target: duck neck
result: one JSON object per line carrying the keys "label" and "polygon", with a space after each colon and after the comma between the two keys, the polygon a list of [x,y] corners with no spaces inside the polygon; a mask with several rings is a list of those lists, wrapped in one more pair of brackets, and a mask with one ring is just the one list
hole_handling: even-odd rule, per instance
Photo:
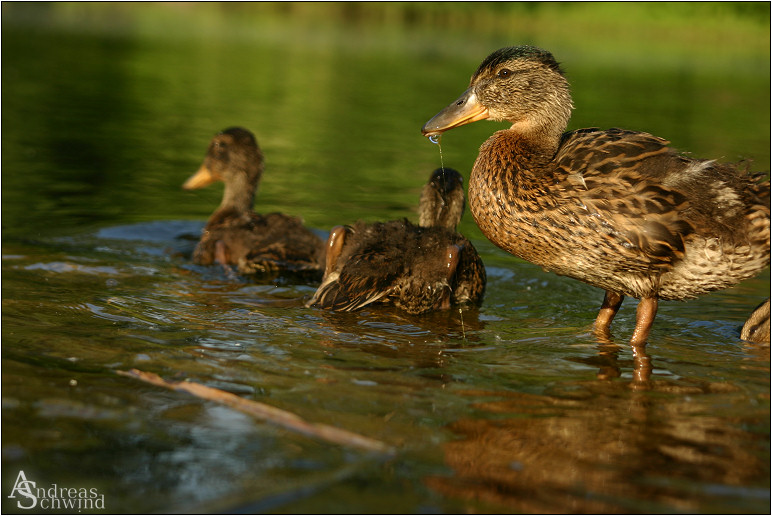
{"label": "duck neck", "polygon": [[538,220],[540,213],[554,205],[554,199],[548,187],[552,182],[553,169],[550,165],[559,144],[559,137],[521,133],[514,128],[497,132],[481,146],[479,155],[473,167],[469,184],[469,206],[474,218],[481,230],[493,243],[514,254],[521,256],[512,246],[517,245],[517,239],[510,238],[500,230],[502,221],[515,219],[525,222]]}
{"label": "duck neck", "polygon": [[255,196],[256,185],[245,180],[243,181],[233,182],[226,184],[223,199],[219,208],[231,208],[243,212],[252,210]]}
{"label": "duck neck", "polygon": [[243,216],[252,217],[254,201],[261,174],[261,169],[257,174],[241,172],[234,174],[225,181],[225,186],[222,200],[220,205],[213,215],[211,219],[226,217],[245,217]]}
{"label": "duck neck", "polygon": [[481,146],[479,154],[473,168],[471,180],[479,182],[484,178],[489,178],[494,181],[490,186],[503,186],[506,181],[511,187],[537,180],[542,182],[546,179],[542,177],[550,171],[549,164],[555,156],[560,143],[561,133],[545,128],[529,128],[525,131],[523,126],[515,123],[512,128],[496,132]]}
{"label": "duck neck", "polygon": [[530,159],[536,161],[550,160],[555,154],[559,146],[565,125],[530,125],[525,122],[513,124],[509,130],[501,131],[507,133],[506,144],[524,158]]}
{"label": "duck neck", "polygon": [[419,226],[426,227],[444,227],[454,231],[459,223],[463,214],[465,207],[465,202],[463,189],[460,184],[458,188],[444,194],[439,192],[432,185],[426,184],[423,189],[419,204]]}

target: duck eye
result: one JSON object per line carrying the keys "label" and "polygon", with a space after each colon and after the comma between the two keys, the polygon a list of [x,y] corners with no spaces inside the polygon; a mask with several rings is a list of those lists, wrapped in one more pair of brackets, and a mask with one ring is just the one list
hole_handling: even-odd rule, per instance
{"label": "duck eye", "polygon": [[505,77],[509,76],[512,73],[511,70],[507,69],[508,68],[504,68],[500,70],[497,75],[500,77]]}
{"label": "duck eye", "polygon": [[215,155],[221,158],[226,155],[227,151],[227,144],[222,142],[218,141],[212,145],[211,152]]}

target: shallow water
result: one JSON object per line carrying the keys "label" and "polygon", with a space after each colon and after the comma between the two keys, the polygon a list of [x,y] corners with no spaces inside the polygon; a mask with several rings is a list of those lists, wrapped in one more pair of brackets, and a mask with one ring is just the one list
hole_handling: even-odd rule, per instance
{"label": "shallow water", "polygon": [[[485,53],[513,41],[500,35],[481,38],[427,28],[297,26],[294,21],[241,21],[237,15],[200,19],[184,9],[151,7],[114,17],[51,10],[30,15],[3,7],[2,262],[3,512],[23,512],[9,496],[20,469],[39,486],[98,488],[109,512],[275,512],[279,513],[468,512],[769,512],[770,502],[770,348],[740,341],[738,329],[753,307],[770,293],[769,270],[739,286],[686,303],[662,303],[647,349],[654,370],[644,387],[634,381],[634,356],[626,341],[634,325],[635,302],[627,300],[615,322],[613,342],[599,344],[588,331],[602,298],[601,291],[510,257],[485,240],[467,213],[460,228],[480,251],[488,272],[488,286],[482,306],[414,317],[375,307],[347,315],[303,308],[315,285],[288,278],[258,280],[229,277],[220,270],[192,265],[187,257],[207,217],[219,201],[220,187],[184,193],[179,186],[197,168],[212,134],[228,125],[244,125],[255,132],[268,161],[256,208],[298,214],[322,235],[339,223],[414,216],[420,187],[439,162],[438,148],[419,135],[421,125],[460,93]],[[753,170],[769,169],[769,56],[687,47],[656,60],[643,51],[624,60],[607,49],[548,39],[533,41],[554,51],[568,71],[577,107],[571,127],[616,125],[651,131],[700,156],[734,160],[754,157]],[[296,434],[217,404],[116,374],[136,367],[171,380],[191,380],[386,442],[397,450],[395,456],[382,456]],[[498,125],[482,122],[443,135],[443,161],[467,177],[479,145]]]}

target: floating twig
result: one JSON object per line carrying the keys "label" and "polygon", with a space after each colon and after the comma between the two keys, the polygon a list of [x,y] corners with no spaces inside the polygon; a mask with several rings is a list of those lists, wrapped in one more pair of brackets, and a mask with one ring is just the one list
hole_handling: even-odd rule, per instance
{"label": "floating twig", "polygon": [[339,428],[319,423],[312,423],[291,412],[287,411],[259,402],[248,400],[228,392],[190,381],[170,382],[165,380],[156,374],[142,371],[137,369],[133,369],[129,371],[116,371],[120,375],[137,379],[155,385],[178,391],[183,391],[197,397],[225,405],[241,412],[272,423],[295,432],[329,442],[383,454],[391,455],[395,453],[394,449],[386,443]]}

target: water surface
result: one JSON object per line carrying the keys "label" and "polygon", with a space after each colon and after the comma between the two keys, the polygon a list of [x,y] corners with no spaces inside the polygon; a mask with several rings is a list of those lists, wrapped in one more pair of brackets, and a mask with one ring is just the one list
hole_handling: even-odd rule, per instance
{"label": "water surface", "polygon": [[[419,135],[422,124],[460,94],[481,58],[499,46],[527,41],[552,49],[567,71],[577,107],[570,127],[619,126],[656,133],[698,156],[733,161],[750,158],[756,172],[769,169],[769,34],[761,52],[718,39],[664,48],[665,42],[652,40],[588,41],[588,35],[485,34],[404,24],[310,24],[229,13],[201,18],[185,8],[125,4],[119,16],[43,6],[31,14],[3,4],[2,263],[3,511],[22,512],[7,497],[20,469],[37,484],[98,488],[110,512],[240,511],[301,513],[444,512],[769,512],[769,348],[740,341],[738,329],[753,307],[770,293],[769,271],[736,287],[685,303],[662,303],[648,347],[654,371],[644,388],[634,382],[633,354],[626,342],[635,324],[635,302],[627,300],[615,321],[613,342],[598,343],[589,332],[603,292],[513,258],[486,241],[467,214],[459,228],[479,249],[489,274],[482,306],[415,317],[376,307],[345,315],[302,307],[316,286],[291,278],[233,279],[217,269],[191,265],[188,255],[208,215],[219,202],[221,186],[185,193],[179,186],[197,168],[215,131],[239,124],[254,130],[268,161],[256,209],[297,214],[322,235],[340,223],[414,216],[421,185],[439,162],[438,148]],[[173,380],[191,380],[383,441],[398,450],[391,458],[300,436],[216,404],[117,375],[133,367]],[[480,143],[499,125],[481,122],[447,133],[442,140],[443,162],[467,177]]]}

